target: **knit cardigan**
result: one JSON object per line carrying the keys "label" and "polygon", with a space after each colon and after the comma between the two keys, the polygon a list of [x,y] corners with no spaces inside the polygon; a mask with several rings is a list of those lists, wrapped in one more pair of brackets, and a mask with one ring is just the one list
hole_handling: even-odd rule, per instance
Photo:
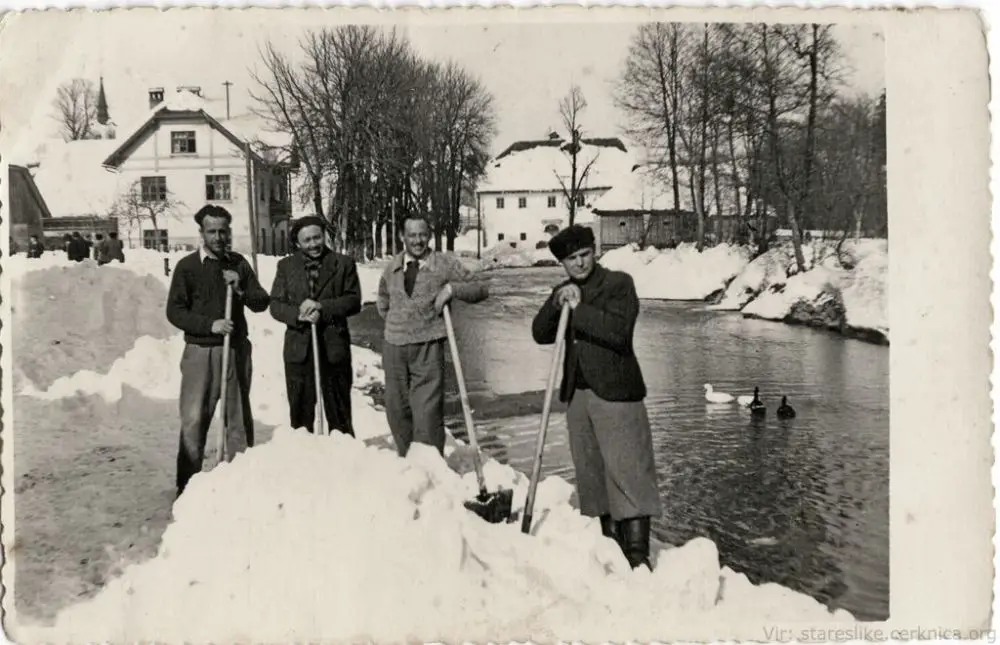
{"label": "knit cardigan", "polygon": [[405,253],[397,254],[383,271],[378,288],[376,305],[379,313],[385,321],[384,337],[386,342],[397,346],[427,342],[445,338],[447,333],[443,317],[434,310],[435,299],[445,285],[451,284],[453,298],[471,303],[483,301],[488,297],[488,281],[466,268],[457,257],[432,251],[424,258],[426,263],[418,272],[411,297],[406,294],[404,286]]}

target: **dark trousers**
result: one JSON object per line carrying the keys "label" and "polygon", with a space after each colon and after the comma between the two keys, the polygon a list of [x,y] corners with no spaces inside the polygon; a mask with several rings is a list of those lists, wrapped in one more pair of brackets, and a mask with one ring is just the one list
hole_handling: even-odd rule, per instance
{"label": "dark trousers", "polygon": [[[179,405],[181,420],[181,428],[177,464],[176,487],[179,496],[192,476],[201,471],[209,427],[221,394],[223,346],[208,347],[186,344],[180,366],[182,379]],[[227,378],[226,424],[227,453],[224,457],[227,461],[254,444],[254,432],[249,395],[252,372],[252,348],[249,341],[234,342],[230,350]]]}
{"label": "dark trousers", "polygon": [[[320,352],[320,376],[326,424],[330,432],[337,430],[354,437],[352,419],[351,392],[353,381],[353,369],[350,361],[332,364],[326,360],[325,351],[321,343]],[[300,363],[285,363],[285,373],[287,397],[289,402],[290,425],[294,428],[305,427],[310,433],[314,432],[316,412],[316,395],[313,356],[313,349],[310,345],[307,353],[306,360]]]}
{"label": "dark trousers", "polygon": [[400,456],[405,457],[413,441],[435,447],[442,455],[445,441],[444,420],[444,396],[445,338],[432,341],[399,346],[384,342],[382,359],[385,376],[385,406],[388,422]]}

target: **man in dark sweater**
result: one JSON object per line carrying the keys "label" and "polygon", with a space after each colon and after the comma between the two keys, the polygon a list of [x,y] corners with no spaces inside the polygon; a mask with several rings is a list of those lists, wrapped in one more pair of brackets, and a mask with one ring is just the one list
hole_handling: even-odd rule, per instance
{"label": "man in dark sweater", "polygon": [[[291,427],[304,427],[313,432],[315,417],[316,395],[313,352],[318,349],[322,398],[329,428],[354,436],[351,400],[353,373],[351,358],[351,338],[347,319],[361,311],[361,290],[356,264],[350,257],[330,250],[326,245],[324,220],[314,215],[295,220],[290,229],[290,238],[298,251],[279,261],[271,293],[270,312],[273,317],[286,325],[283,350],[286,385]],[[316,323],[318,348],[312,346],[311,323]]]}
{"label": "man in dark sweater", "polygon": [[[182,493],[191,477],[201,470],[208,429],[221,393],[223,344],[225,334],[231,334],[227,387],[226,416],[227,455],[221,456],[229,461],[238,453],[253,445],[253,422],[249,399],[252,371],[251,344],[248,338],[244,306],[257,313],[267,310],[269,298],[246,259],[239,254],[229,251],[231,216],[224,208],[208,204],[197,212],[194,219],[198,223],[203,243],[199,250],[184,257],[176,264],[168,296],[166,314],[169,321],[184,332],[185,346],[181,361],[182,382],[180,396],[181,429],[177,465],[177,496]],[[226,286],[233,286],[232,318],[225,320]]]}
{"label": "man in dark sweater", "polygon": [[442,455],[445,441],[444,422],[444,390],[446,327],[442,314],[444,306],[453,298],[473,303],[488,298],[488,283],[474,275],[454,256],[433,251],[429,246],[430,230],[426,219],[411,214],[403,223],[404,251],[393,257],[381,276],[377,296],[377,310],[385,320],[383,352],[383,367],[385,375],[385,405],[388,423],[400,456],[406,456],[412,441],[434,446]]}
{"label": "man in dark sweater", "polygon": [[650,517],[661,514],[650,426],[644,401],[646,388],[633,346],[633,335],[640,304],[631,275],[609,270],[596,263],[593,231],[575,224],[553,237],[548,247],[561,263],[570,279],[556,287],[533,320],[532,333],[536,344],[554,344],[563,303],[571,306],[559,400],[570,403],[566,414],[581,514],[600,518],[603,535],[616,540],[633,568],[649,564]]}

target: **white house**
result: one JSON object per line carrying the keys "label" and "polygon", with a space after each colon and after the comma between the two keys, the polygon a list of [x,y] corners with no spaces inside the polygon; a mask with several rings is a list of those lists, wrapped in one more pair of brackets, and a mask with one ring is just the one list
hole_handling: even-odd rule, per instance
{"label": "white house", "polygon": [[[569,212],[566,194],[571,182],[571,156],[565,149],[567,141],[552,132],[547,139],[515,142],[493,160],[476,192],[477,204],[483,224],[486,247],[507,243],[513,246],[534,248],[539,241],[547,241],[555,232],[568,225]],[[618,138],[596,139],[585,138],[578,157],[578,177],[589,164],[591,168],[582,184],[575,220],[581,224],[592,221],[589,206],[631,170],[632,157],[624,143]]]}
{"label": "white house", "polygon": [[[194,248],[200,241],[193,214],[205,204],[219,204],[233,215],[233,249],[243,254],[251,251],[252,231],[256,230],[258,252],[281,253],[287,248],[287,222],[291,214],[290,177],[292,170],[287,163],[278,163],[269,152],[269,147],[287,143],[274,133],[263,143],[259,125],[246,116],[222,119],[211,113],[211,104],[200,96],[200,88],[179,87],[176,92],[165,94],[162,88],[149,89],[150,110],[143,122],[124,138],[120,133],[115,146],[100,163],[116,177],[114,203],[122,238],[138,237],[144,247]],[[130,218],[123,198],[130,190],[140,195],[142,202],[159,203],[164,212],[155,231],[150,220]],[[251,192],[247,172],[252,169],[254,186]]]}

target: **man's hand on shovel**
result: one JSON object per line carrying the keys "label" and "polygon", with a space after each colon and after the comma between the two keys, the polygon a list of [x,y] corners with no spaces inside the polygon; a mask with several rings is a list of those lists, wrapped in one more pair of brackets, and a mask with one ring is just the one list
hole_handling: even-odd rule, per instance
{"label": "man's hand on shovel", "polygon": [[441,290],[435,299],[434,306],[435,310],[438,315],[442,314],[445,306],[449,303],[453,295],[453,290],[451,284],[447,283]]}

